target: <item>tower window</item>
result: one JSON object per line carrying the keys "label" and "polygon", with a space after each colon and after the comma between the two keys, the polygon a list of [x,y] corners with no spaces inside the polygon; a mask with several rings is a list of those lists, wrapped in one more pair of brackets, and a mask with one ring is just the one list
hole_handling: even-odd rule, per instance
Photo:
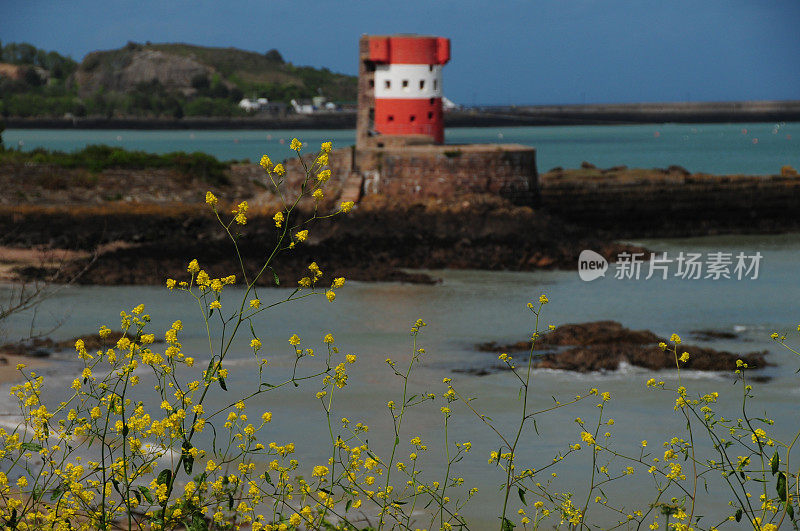
{"label": "tower window", "polygon": [[428,119],[432,119],[433,117],[433,112],[429,112],[427,113]]}
{"label": "tower window", "polygon": [[430,98],[429,102],[431,106],[435,104],[435,98]]}
{"label": "tower window", "polygon": [[436,90],[437,90],[438,84],[438,80],[434,80],[433,83],[433,89]]}
{"label": "tower window", "polygon": [[409,82],[407,79],[403,79],[405,80],[402,80],[402,88],[407,91],[409,86]]}
{"label": "tower window", "polygon": [[422,90],[424,89],[425,85],[425,80],[420,80],[419,83],[419,89]]}
{"label": "tower window", "polygon": [[384,84],[385,89],[391,89],[391,80],[386,80],[385,79]]}
{"label": "tower window", "polygon": [[375,83],[374,79],[370,79],[369,82],[369,87],[374,89]]}
{"label": "tower window", "polygon": [[392,115],[388,115],[388,118],[387,118],[389,122],[395,121],[394,120],[394,116]]}
{"label": "tower window", "polygon": [[433,65],[429,65],[429,72],[432,72],[433,70]]}
{"label": "tower window", "polygon": [[410,115],[409,121],[412,122],[414,122],[416,118],[415,115]]}

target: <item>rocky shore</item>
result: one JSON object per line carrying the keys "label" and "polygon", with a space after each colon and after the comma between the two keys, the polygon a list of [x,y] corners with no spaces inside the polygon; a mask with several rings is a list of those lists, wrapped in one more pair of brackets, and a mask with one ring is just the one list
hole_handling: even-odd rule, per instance
{"label": "rocky shore", "polygon": [[[611,260],[621,251],[644,252],[648,250],[617,242],[619,238],[684,236],[721,233],[777,232],[800,228],[794,212],[800,203],[800,179],[791,174],[759,177],[693,175],[680,168],[641,170],[621,167],[600,169],[586,162],[582,168],[567,170],[555,168],[540,176],[541,204],[519,207],[493,195],[455,195],[449,200],[392,201],[382,196],[366,196],[349,215],[314,222],[308,241],[279,257],[274,270],[284,284],[295,282],[309,263],[316,260],[327,274],[368,281],[436,282],[436,278],[406,270],[443,268],[499,270],[575,269],[581,249],[593,249]],[[258,165],[237,164],[230,167],[225,184],[211,186],[202,180],[165,169],[141,170],[106,170],[96,175],[81,169],[64,170],[42,164],[0,164],[0,185],[5,190],[0,200],[0,268],[6,280],[48,279],[54,274],[89,284],[156,284],[185,275],[186,263],[196,256],[213,275],[227,275],[239,270],[230,242],[203,199],[208,188],[220,197],[223,213],[242,200],[250,202],[249,223],[242,228],[239,243],[248,270],[255,270],[275,243],[277,234],[272,217],[278,209],[277,197],[269,191]],[[332,184],[318,210],[319,215],[335,209],[344,180]],[[63,257],[60,262],[40,258],[46,252]],[[313,203],[302,205],[308,214],[314,207]],[[34,248],[41,252],[19,254]]]}
{"label": "rocky shore", "polygon": [[[317,261],[326,273],[323,282],[334,276],[366,281],[385,280],[433,283],[437,279],[403,269],[441,269],[532,270],[537,269],[574,268],[581,249],[592,248],[611,256],[623,250],[642,250],[636,247],[604,240],[527,207],[516,207],[487,200],[450,208],[428,205],[389,208],[367,203],[345,216],[315,222],[310,228],[310,240],[290,251],[284,252],[275,264],[275,273],[286,283],[294,284],[310,262]],[[158,206],[127,205],[112,209],[102,206],[73,209],[31,207],[0,211],[0,230],[6,231],[5,245],[23,247],[46,246],[78,249],[87,253],[84,257],[65,261],[59,274],[63,277],[82,272],[76,282],[91,284],[160,284],[167,278],[184,278],[187,261],[196,257],[212,275],[224,276],[239,271],[232,244],[206,205]],[[277,231],[271,218],[273,210],[254,210],[238,241],[248,269],[255,272],[276,242]],[[56,270],[31,264],[16,269],[25,278],[46,278]],[[104,245],[98,255],[90,252],[98,245]],[[273,283],[271,274],[262,281]]]}

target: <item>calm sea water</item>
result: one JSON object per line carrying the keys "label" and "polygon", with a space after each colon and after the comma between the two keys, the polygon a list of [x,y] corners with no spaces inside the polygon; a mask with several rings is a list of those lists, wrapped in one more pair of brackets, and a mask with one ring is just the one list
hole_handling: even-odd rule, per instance
{"label": "calm sea water", "polygon": [[[387,356],[406,364],[411,350],[409,327],[419,317],[429,322],[420,340],[428,352],[412,380],[413,391],[445,392],[442,377],[451,377],[458,391],[477,399],[472,403],[506,432],[513,429],[518,409],[518,383],[511,374],[500,372],[481,377],[452,372],[456,369],[492,367],[497,355],[475,351],[474,344],[487,341],[510,342],[527,338],[534,324],[525,304],[546,292],[552,302],[545,307],[543,325],[613,319],[633,329],[648,329],[666,337],[676,331],[690,344],[692,330],[736,331],[740,338],[701,344],[735,352],[766,350],[773,365],[762,372],[772,380],[754,384],[759,403],[757,410],[780,420],[773,435],[788,439],[798,424],[798,358],[769,340],[771,331],[785,332],[797,346],[800,340],[795,330],[800,318],[800,288],[796,282],[800,239],[793,235],[739,236],[637,242],[675,257],[680,252],[762,253],[758,279],[728,280],[641,279],[618,280],[611,274],[591,282],[581,281],[576,272],[433,271],[443,281],[435,286],[349,282],[332,305],[322,298],[305,300],[267,313],[254,324],[276,381],[288,375],[294,359],[286,339],[295,332],[319,351],[324,333],[333,332],[342,351],[359,355],[348,385],[339,396],[333,417],[368,423],[370,444],[385,452],[394,440],[386,400],[400,401],[401,383],[383,363]],[[585,159],[602,166],[621,164],[647,167],[680,164],[692,170],[751,173],[773,172],[796,156],[797,124],[782,126],[773,134],[774,123],[749,125],[475,129],[448,130],[449,141],[480,142],[499,140],[537,145],[541,166],[575,166]],[[32,315],[18,315],[3,323],[5,336],[14,339],[56,321],[64,323],[52,334],[62,339],[91,332],[103,324],[116,329],[119,312],[144,302],[153,317],[153,330],[162,332],[178,317],[187,325],[181,339],[185,351],[196,356],[200,367],[208,352],[196,307],[188,298],[159,287],[72,287],[57,292]],[[675,381],[675,371],[654,372],[626,367],[610,374],[582,374],[537,370],[532,385],[534,409],[548,407],[555,396],[563,401],[595,386],[614,395],[606,411],[617,422],[610,430],[618,449],[632,451],[646,438],[655,457],[662,450],[660,443],[682,432],[682,417],[672,410],[670,397],[647,390],[643,382],[652,377]],[[27,149],[39,143],[51,148],[72,149],[86,143],[118,141],[127,147],[157,151],[204,149],[224,158],[256,157],[262,150],[274,153],[282,145],[265,139],[266,132],[17,131],[3,135],[9,145],[23,138]],[[309,466],[327,460],[326,447],[314,443],[328,439],[322,409],[313,396],[318,387],[309,385],[268,393],[248,404],[254,412],[275,411],[270,434],[277,442],[297,441],[299,457]],[[454,473],[482,491],[467,513],[477,529],[496,528],[499,509],[497,491],[504,474],[486,462],[488,453],[500,446],[497,438],[458,402],[450,426],[450,441],[473,441],[473,454],[456,466]],[[539,469],[580,437],[574,417],[597,418],[594,402],[541,416],[536,430],[525,431],[519,459]],[[410,437],[421,434],[432,450],[423,459],[428,479],[442,479],[443,422],[438,403],[411,411],[400,436],[406,456]],[[741,391],[727,374],[685,373],[683,382],[693,393],[720,392],[727,416],[736,416],[735,399]],[[229,390],[251,386],[255,364],[244,335],[231,353]],[[562,462],[554,488],[576,490],[584,496],[589,471],[588,452]],[[66,352],[44,370],[51,382],[47,397],[55,401],[80,370]],[[631,509],[647,507],[649,487],[644,474],[607,492]],[[724,492],[712,488],[701,494],[702,514],[723,517],[730,513]],[[331,137],[339,146],[353,141],[350,131],[280,132],[285,139],[295,135],[314,143]],[[615,520],[615,515],[597,508],[591,518],[605,526]],[[277,300],[287,294],[284,289],[266,289],[259,293],[263,301]],[[222,393],[208,405],[220,407],[230,402]],[[614,460],[608,468],[618,471],[629,463]],[[235,300],[240,293],[233,289],[222,302]],[[311,359],[308,370],[320,367],[321,359]],[[152,384],[143,373],[144,389]]]}
{"label": "calm sea water", "polygon": [[[604,126],[513,127],[499,128],[451,128],[446,131],[446,143],[519,143],[537,148],[537,162],[541,172],[557,166],[573,168],[585,161],[604,167],[619,165],[647,168],[680,165],[691,171],[724,174],[776,174],[784,164],[800,167],[800,123],[753,123],[749,124],[683,124]],[[2,134],[6,147],[20,146],[26,150],[38,147],[68,151],[81,148],[88,144],[105,144],[158,153],[173,151],[203,151],[224,159],[248,159],[256,161],[266,152],[275,159],[290,156],[289,143],[295,136],[316,149],[321,142],[331,140],[337,148],[354,144],[355,134],[354,130],[196,131],[85,130],[31,130],[9,129]]]}
{"label": "calm sea water", "polygon": [[[800,318],[800,290],[795,280],[800,242],[796,236],[734,237],[641,242],[671,254],[681,252],[762,252],[759,279],[723,280],[642,279],[617,281],[611,274],[587,284],[574,272],[520,272],[434,271],[443,283],[431,286],[350,282],[331,305],[321,297],[281,307],[254,322],[275,382],[287,377],[294,359],[286,339],[294,332],[320,352],[324,333],[333,332],[342,351],[359,355],[348,386],[338,395],[334,415],[369,424],[369,443],[386,452],[394,438],[385,403],[390,400],[400,401],[401,383],[383,363],[387,356],[406,364],[411,350],[409,327],[418,316],[428,322],[420,341],[428,353],[412,378],[412,392],[445,392],[442,377],[451,377],[458,391],[477,398],[472,404],[507,432],[513,429],[519,405],[517,380],[510,374],[501,372],[482,377],[456,373],[452,369],[492,367],[497,355],[475,351],[474,344],[486,341],[510,342],[528,337],[534,324],[525,304],[546,292],[552,301],[545,307],[543,325],[614,319],[633,329],[649,329],[665,337],[676,331],[690,344],[692,330],[738,331],[740,339],[704,343],[710,347],[738,352],[768,350],[772,366],[763,371],[772,381],[755,385],[757,415],[764,411],[780,421],[773,434],[787,439],[797,427],[798,376],[794,373],[800,359],[769,341],[771,331],[786,332],[796,344],[800,344],[795,328]],[[646,390],[645,381],[653,377],[675,382],[675,371],[652,372],[631,367],[611,373],[579,374],[557,371],[535,371],[532,387],[534,409],[548,407],[555,397],[564,401],[595,386],[614,395],[605,413],[617,421],[611,430],[616,448],[635,452],[639,441],[647,439],[656,456],[662,442],[681,432],[683,424],[668,395]],[[61,290],[40,307],[35,325],[64,321],[54,335],[66,338],[96,330],[102,323],[114,328],[120,311],[144,301],[153,317],[153,330],[163,332],[174,319],[181,318],[187,326],[181,337],[185,352],[195,355],[201,367],[208,351],[196,305],[187,297],[159,287],[74,287]],[[327,440],[323,410],[313,396],[319,387],[307,384],[262,395],[248,404],[255,414],[268,409],[276,412],[269,436],[278,442],[297,441],[300,459],[307,464],[323,463],[328,458],[323,441]],[[487,463],[487,453],[498,448],[499,440],[462,405],[455,403],[450,429],[450,441],[473,441],[473,454],[457,465],[454,472],[482,490],[468,514],[475,522],[474,530],[494,527],[501,472]],[[531,428],[524,433],[520,458],[538,469],[580,437],[574,417],[596,418],[597,410],[592,402],[538,418],[539,434]],[[432,449],[423,461],[429,479],[441,479],[443,422],[438,403],[410,411],[401,435],[406,456],[409,438],[420,434]],[[727,416],[737,415],[735,405],[740,389],[727,374],[684,373],[683,382],[693,393],[720,392]],[[228,389],[246,389],[253,385],[254,362],[247,337],[242,336],[226,364],[230,371]],[[50,380],[49,399],[57,400],[80,369],[67,352],[44,371]],[[556,486],[583,492],[589,470],[588,454],[562,462]],[[646,507],[647,480],[635,479],[615,487],[616,499],[634,507]],[[713,488],[710,495],[702,493],[703,514],[727,515],[726,500]],[[9,338],[28,334],[32,315],[14,317],[3,325]],[[265,289],[260,294],[263,301],[277,300],[288,293],[282,289]],[[207,409],[231,403],[222,391],[211,400]],[[613,514],[600,512],[594,515],[604,525],[613,521]],[[614,460],[608,467],[621,470],[628,463]],[[232,290],[222,302],[234,300],[242,293]],[[323,360],[311,359],[306,370],[319,367]],[[154,383],[143,373],[142,391]]]}

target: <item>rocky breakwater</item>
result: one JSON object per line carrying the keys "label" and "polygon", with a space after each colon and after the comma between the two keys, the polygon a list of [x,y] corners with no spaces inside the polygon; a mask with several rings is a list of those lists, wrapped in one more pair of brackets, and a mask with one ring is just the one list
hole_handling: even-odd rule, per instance
{"label": "rocky breakwater", "polygon": [[788,170],[779,175],[714,175],[699,173],[693,174],[678,166],[661,169],[638,169],[621,166],[602,169],[585,161],[579,169],[554,168],[540,175],[541,205],[547,212],[567,222],[590,228],[602,227],[604,233],[614,238],[699,236],[720,233],[759,233],[780,232],[800,229],[800,218],[795,214],[800,203],[800,179],[795,172]]}
{"label": "rocky breakwater", "polygon": [[[485,343],[475,346],[480,351],[499,353],[530,352],[532,347],[534,352],[534,367],[542,369],[555,369],[579,372],[615,371],[619,369],[622,363],[651,370],[675,369],[677,363],[674,353],[659,346],[668,341],[649,331],[631,330],[614,321],[599,321],[586,323],[561,325],[551,332],[543,334],[533,346],[530,340],[507,344]],[[752,369],[764,368],[768,364],[765,358],[767,352],[754,352],[740,354],[693,345],[681,344],[678,348],[679,355],[686,351],[689,355],[687,361],[680,363],[681,369],[705,371],[735,371],[737,360],[742,359]],[[499,370],[505,367],[494,362],[490,366],[464,371],[480,374],[487,374],[493,370]]]}

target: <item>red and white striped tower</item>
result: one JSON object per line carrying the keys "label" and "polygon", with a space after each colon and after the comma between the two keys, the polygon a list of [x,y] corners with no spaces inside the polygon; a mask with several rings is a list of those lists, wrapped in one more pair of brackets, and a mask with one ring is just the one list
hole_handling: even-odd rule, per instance
{"label": "red and white striped tower", "polygon": [[450,39],[440,37],[409,35],[390,36],[363,36],[361,42],[361,73],[366,73],[369,79],[362,82],[363,89],[374,96],[365,101],[360,98],[360,103],[368,103],[371,98],[374,103],[362,124],[383,135],[428,135],[437,143],[444,143],[444,129],[442,105],[442,66],[450,60]]}

